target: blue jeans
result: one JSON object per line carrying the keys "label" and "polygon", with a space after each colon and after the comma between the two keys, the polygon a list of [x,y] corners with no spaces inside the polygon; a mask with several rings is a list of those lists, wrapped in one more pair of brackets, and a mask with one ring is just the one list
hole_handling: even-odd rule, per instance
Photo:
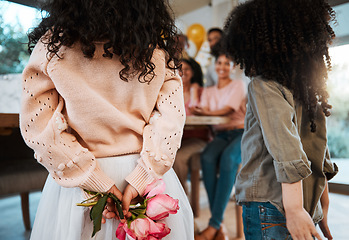
{"label": "blue jeans", "polygon": [[243,220],[245,239],[248,240],[292,240],[291,236],[286,227],[286,220],[282,213],[278,210],[275,206],[268,202],[248,202],[243,204]]}
{"label": "blue jeans", "polygon": [[219,132],[211,142],[206,147],[201,155],[201,161],[203,177],[203,181],[208,195],[209,203],[212,216],[209,221],[209,225],[219,230],[222,221],[225,209],[229,200],[232,189],[235,182],[237,172],[241,159],[241,138],[243,133],[243,129],[234,130]]}

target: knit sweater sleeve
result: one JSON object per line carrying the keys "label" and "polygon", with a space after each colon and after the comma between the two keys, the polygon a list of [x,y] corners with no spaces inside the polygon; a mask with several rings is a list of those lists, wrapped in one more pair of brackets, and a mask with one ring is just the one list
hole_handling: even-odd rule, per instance
{"label": "knit sweater sleeve", "polygon": [[178,73],[174,73],[173,70],[166,69],[164,83],[159,93],[153,115],[150,119],[149,123],[145,126],[143,134],[143,147],[138,164],[134,170],[126,179],[132,186],[136,188],[140,195],[142,195],[147,185],[157,179],[161,178],[173,165],[176,153],[180,146],[185,120],[185,111],[181,78],[179,77]]}
{"label": "knit sweater sleeve", "polygon": [[105,192],[110,189],[114,182],[102,172],[93,154],[79,143],[74,135],[69,133],[69,125],[63,113],[64,107],[64,101],[55,88],[54,82],[50,77],[50,72],[55,71],[53,58],[57,59],[57,55],[52,58],[47,58],[47,50],[44,44],[39,41],[34,49],[27,66],[22,74],[23,78],[22,109],[21,108],[20,123],[21,131],[27,145],[32,148],[35,152],[34,156],[48,171],[58,184],[65,187],[80,187],[92,191]]}

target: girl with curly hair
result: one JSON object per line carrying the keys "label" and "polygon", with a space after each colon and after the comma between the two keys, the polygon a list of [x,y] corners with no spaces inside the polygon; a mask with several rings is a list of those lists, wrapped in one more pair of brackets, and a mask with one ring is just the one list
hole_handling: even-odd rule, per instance
{"label": "girl with curly hair", "polygon": [[337,168],[330,160],[327,145],[325,117],[330,115],[326,86],[327,72],[330,68],[330,58],[328,52],[328,47],[335,35],[329,23],[334,19],[334,12],[325,0],[252,0],[241,5],[232,11],[225,26],[227,48],[232,57],[244,70],[246,75],[251,78],[248,91],[248,106],[245,122],[245,130],[242,140],[242,167],[236,181],[236,197],[238,202],[243,205],[244,232],[247,239],[306,239],[321,238],[315,227],[314,223],[319,225],[325,237],[332,240],[327,221],[329,202],[327,181],[336,174]]}
{"label": "girl with curly hair", "polygon": [[[167,1],[159,0],[55,0],[43,7],[47,14],[38,26],[29,35],[30,60],[23,73],[23,86],[21,120],[21,131],[26,142],[35,152],[35,157],[50,173],[42,194],[31,236],[32,240],[47,239],[90,239],[93,227],[89,215],[89,209],[75,206],[86,197],[81,189],[97,192],[111,192],[122,200],[124,213],[128,215],[130,201],[143,194],[147,185],[160,178],[166,182],[166,191],[171,197],[179,199],[180,209],[178,213],[169,217],[165,221],[172,231],[165,239],[193,239],[193,218],[191,209],[186,196],[174,172],[171,168],[181,141],[182,131],[185,120],[185,112],[181,79],[178,74],[179,62],[176,57],[177,47],[175,43],[176,30]],[[115,233],[119,220],[114,211],[113,205],[110,201],[105,210],[102,228],[93,239],[111,240],[116,238]]]}

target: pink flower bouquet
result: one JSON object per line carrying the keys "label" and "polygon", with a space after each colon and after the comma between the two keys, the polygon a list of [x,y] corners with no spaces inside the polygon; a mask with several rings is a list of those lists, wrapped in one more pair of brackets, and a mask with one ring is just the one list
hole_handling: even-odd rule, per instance
{"label": "pink flower bouquet", "polygon": [[[156,240],[161,239],[169,234],[171,230],[165,223],[159,221],[164,219],[170,215],[168,214],[176,214],[179,209],[179,205],[178,204],[179,200],[175,199],[164,193],[166,187],[164,181],[160,179],[147,186],[146,190],[141,202],[135,205],[131,205],[129,210],[132,216],[124,223],[120,222],[116,231],[116,237],[120,240],[125,240],[126,236],[132,240]],[[121,206],[121,201],[114,195],[110,193],[106,194],[93,192],[84,190],[89,194],[93,196],[92,197],[76,205],[79,206],[92,207],[90,213],[90,217],[93,222],[93,229],[92,238],[101,228],[102,213],[106,205],[107,198],[112,198],[114,201],[120,218],[123,219],[124,217]]]}
{"label": "pink flower bouquet", "polygon": [[116,237],[120,240],[124,240],[127,234],[129,239],[136,240],[154,240],[161,239],[170,233],[171,229],[167,227],[165,223],[156,221],[162,220],[169,216],[169,214],[176,214],[179,209],[178,204],[179,200],[173,198],[168,195],[163,193],[165,189],[165,184],[162,180],[158,180],[147,186],[145,193],[143,197],[143,202],[130,207],[131,216],[126,223],[120,223],[116,232]]}

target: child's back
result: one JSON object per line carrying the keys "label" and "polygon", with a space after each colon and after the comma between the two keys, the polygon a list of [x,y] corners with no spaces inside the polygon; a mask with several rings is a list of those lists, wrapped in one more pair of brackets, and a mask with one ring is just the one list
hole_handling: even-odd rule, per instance
{"label": "child's back", "polygon": [[237,7],[229,16],[225,29],[227,36],[227,47],[234,60],[244,68],[246,75],[252,79],[249,88],[245,130],[242,141],[242,168],[237,178],[236,190],[238,203],[243,204],[245,233],[246,239],[260,239],[264,237],[287,240],[291,235],[293,239],[312,239],[312,235],[319,238],[313,222],[318,223],[326,237],[331,238],[327,224],[328,196],[327,180],[334,176],[337,170],[329,159],[327,144],[325,116],[329,116],[328,94],[326,89],[327,71],[330,67],[330,58],[328,52],[328,45],[335,36],[329,24],[335,14],[325,0],[287,0],[283,1],[263,0],[251,0]]}
{"label": "child's back", "polygon": [[[181,141],[182,131],[185,120],[185,114],[181,79],[178,74],[179,62],[176,57],[175,30],[174,22],[164,1],[158,0],[153,1],[81,0],[73,1],[53,0],[45,9],[49,14],[29,35],[29,45],[32,52],[29,62],[23,73],[23,90],[21,120],[21,130],[26,143],[34,150],[37,160],[46,167],[50,174],[44,189],[33,228],[31,239],[90,239],[93,228],[88,212],[75,204],[83,201],[86,197],[82,190],[105,193],[112,193],[122,200],[123,209],[127,214],[131,200],[143,195],[147,186],[162,177],[167,186],[166,193],[180,201],[181,207],[177,214],[169,216],[164,221],[172,231],[166,239],[193,239],[193,218],[189,202],[174,172],[171,168]],[[113,240],[119,222],[114,204],[108,203],[104,211],[105,223],[94,239]],[[169,234],[167,228],[161,234]]]}

